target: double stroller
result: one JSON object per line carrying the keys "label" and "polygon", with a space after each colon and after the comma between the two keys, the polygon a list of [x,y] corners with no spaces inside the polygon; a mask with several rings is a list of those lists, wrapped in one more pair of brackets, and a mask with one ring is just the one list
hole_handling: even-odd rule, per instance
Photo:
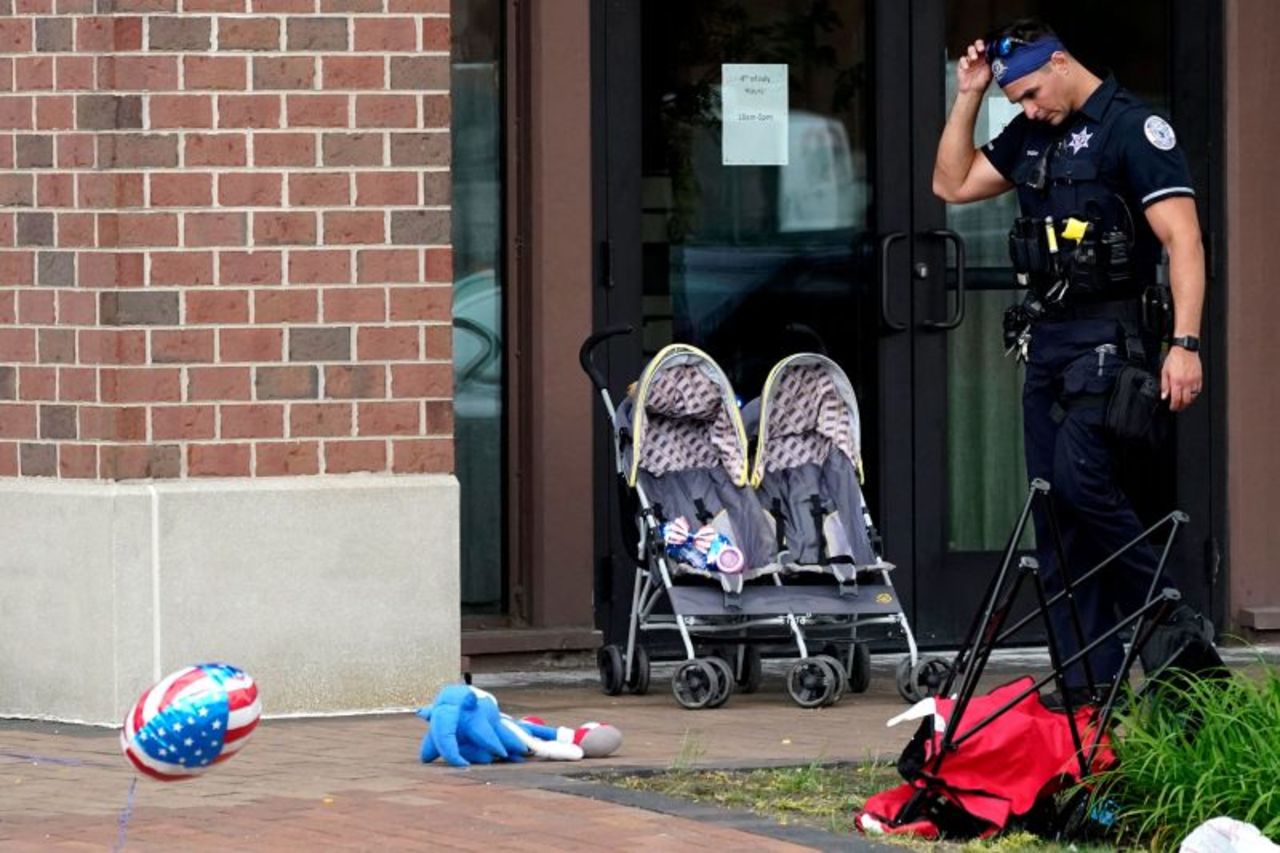
{"label": "double stroller", "polygon": [[[612,425],[617,471],[636,507],[636,568],[626,644],[606,644],[597,655],[604,693],[648,692],[651,651],[640,635],[662,632],[678,635],[682,658],[672,674],[672,691],[679,704],[690,709],[721,707],[734,691],[753,692],[761,685],[763,654],[796,658],[786,672],[786,690],[802,708],[833,704],[846,692],[866,691],[871,677],[869,629],[902,631],[908,646],[898,683],[905,699],[916,700],[928,690],[915,642],[890,576],[893,566],[880,558],[875,531],[860,488],[861,458],[857,401],[847,376],[831,359],[813,353],[784,358],[771,372],[760,398],[741,410],[727,376],[709,355],[694,347],[677,343],[660,350],[617,406],[590,355],[601,342],[630,329],[611,329],[589,337],[580,351],[581,363],[598,389]],[[743,410],[754,433],[754,462]],[[691,548],[696,529],[705,547]]]}

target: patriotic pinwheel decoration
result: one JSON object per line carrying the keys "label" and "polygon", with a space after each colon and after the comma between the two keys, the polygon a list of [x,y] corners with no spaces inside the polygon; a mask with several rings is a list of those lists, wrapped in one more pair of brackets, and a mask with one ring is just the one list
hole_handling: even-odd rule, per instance
{"label": "patriotic pinwheel decoration", "polygon": [[261,708],[256,685],[251,677],[236,667],[218,663],[206,663],[185,668],[169,675],[144,692],[126,716],[121,736],[121,745],[125,755],[139,771],[164,782],[190,778],[229,758],[242,748],[259,721]]}

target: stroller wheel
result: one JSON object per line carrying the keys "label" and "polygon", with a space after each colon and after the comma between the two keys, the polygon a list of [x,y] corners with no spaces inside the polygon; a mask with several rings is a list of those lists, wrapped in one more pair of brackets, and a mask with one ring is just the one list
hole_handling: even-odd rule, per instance
{"label": "stroller wheel", "polygon": [[833,705],[838,703],[848,689],[848,678],[843,665],[837,656],[823,653],[814,657],[815,660],[821,660],[830,668],[836,679],[836,686],[832,695],[826,704]]}
{"label": "stroller wheel", "polygon": [[609,644],[600,648],[597,653],[597,663],[602,689],[605,695],[614,696],[620,694],[623,688],[625,672],[621,650],[616,644]]}
{"label": "stroller wheel", "polygon": [[838,677],[829,664],[819,658],[804,658],[792,665],[787,674],[787,689],[792,699],[800,706],[806,708],[813,708],[830,703],[835,695],[838,685]]}
{"label": "stroller wheel", "polygon": [[[755,693],[759,688],[763,678],[762,657],[759,649],[753,646],[747,645],[742,648],[742,655],[741,672],[735,683],[738,692],[746,694]],[[737,659],[735,654],[732,660]]]}
{"label": "stroller wheel", "polygon": [[726,703],[733,691],[734,687],[733,669],[727,661],[720,657],[713,656],[704,659],[716,672],[717,677],[716,684],[716,692],[705,707],[710,708],[718,708]]}
{"label": "stroller wheel", "polygon": [[924,698],[919,693],[913,677],[914,666],[910,656],[905,656],[898,661],[895,673],[897,688],[904,701],[914,704]]}
{"label": "stroller wheel", "polygon": [[694,710],[704,708],[716,695],[719,676],[717,670],[704,659],[693,659],[681,663],[674,672],[672,678],[672,691],[678,703],[687,709]]}
{"label": "stroller wheel", "polygon": [[644,695],[648,692],[650,681],[650,662],[648,653],[644,646],[637,642],[634,648],[635,658],[633,664],[630,678],[626,680],[626,688],[636,695]]}
{"label": "stroller wheel", "polygon": [[848,691],[855,693],[863,693],[869,688],[871,677],[871,661],[869,644],[862,642],[856,642],[852,644],[848,673],[849,681]]}
{"label": "stroller wheel", "polygon": [[946,661],[936,658],[921,658],[911,670],[911,680],[915,687],[918,696],[917,700],[939,695],[946,680],[950,673],[950,666]]}

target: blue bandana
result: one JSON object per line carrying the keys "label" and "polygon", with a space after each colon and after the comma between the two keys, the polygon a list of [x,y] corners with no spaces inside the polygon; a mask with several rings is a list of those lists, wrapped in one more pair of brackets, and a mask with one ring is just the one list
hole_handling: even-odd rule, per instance
{"label": "blue bandana", "polygon": [[1001,87],[1005,87],[1039,69],[1047,63],[1054,52],[1065,50],[1061,42],[1055,37],[1047,36],[1027,45],[1018,45],[1008,57],[991,59],[991,68],[996,81]]}

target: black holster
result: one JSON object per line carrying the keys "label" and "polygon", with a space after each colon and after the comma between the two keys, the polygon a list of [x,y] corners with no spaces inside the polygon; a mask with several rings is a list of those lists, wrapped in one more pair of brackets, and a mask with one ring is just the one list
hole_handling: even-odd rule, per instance
{"label": "black holster", "polygon": [[1160,436],[1160,424],[1159,409],[1161,403],[1159,379],[1144,367],[1134,364],[1126,364],[1119,372],[1108,401],[1105,416],[1105,425],[1112,434],[1122,440],[1156,443]]}

